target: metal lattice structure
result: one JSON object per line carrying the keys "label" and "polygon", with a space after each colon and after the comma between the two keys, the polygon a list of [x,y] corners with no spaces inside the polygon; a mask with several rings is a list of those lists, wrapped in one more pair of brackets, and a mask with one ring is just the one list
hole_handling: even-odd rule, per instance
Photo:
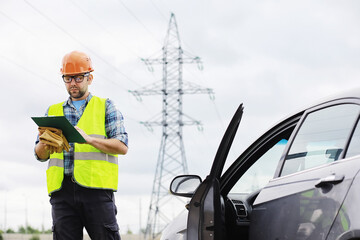
{"label": "metal lattice structure", "polygon": [[162,64],[163,74],[162,81],[130,92],[139,99],[143,96],[162,95],[162,112],[156,121],[140,122],[150,129],[153,126],[162,126],[162,135],[151,197],[145,235],[145,239],[155,239],[170,221],[173,216],[169,216],[173,209],[172,201],[183,201],[169,194],[168,190],[170,182],[175,176],[188,173],[187,161],[186,161],[182,130],[183,126],[188,125],[196,125],[201,126],[200,122],[193,119],[183,113],[183,103],[182,98],[184,94],[208,93],[212,98],[213,94],[212,89],[199,87],[195,84],[183,81],[183,63],[197,63],[200,69],[202,67],[200,58],[184,52],[181,46],[175,15],[171,14],[169,25],[161,57],[150,59],[142,59],[151,71],[153,64]]}

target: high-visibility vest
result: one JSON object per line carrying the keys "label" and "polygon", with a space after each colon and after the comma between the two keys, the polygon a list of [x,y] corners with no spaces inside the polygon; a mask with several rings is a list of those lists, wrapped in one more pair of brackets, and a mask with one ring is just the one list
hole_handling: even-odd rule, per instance
{"label": "high-visibility vest", "polygon": [[[115,191],[117,190],[118,182],[118,156],[104,153],[89,144],[82,144],[74,143],[74,162],[73,177],[76,182],[83,187],[99,189],[107,189]],[[93,96],[88,103],[77,125],[80,128],[87,134],[93,137],[104,138],[104,140],[107,136],[105,128],[105,118],[106,100],[95,96]],[[55,153],[50,155],[49,165],[46,173],[47,175],[47,186],[49,195],[54,192],[60,190],[64,176],[64,158],[63,153]],[[63,107],[64,102],[50,106],[48,112],[48,116],[64,116]]]}

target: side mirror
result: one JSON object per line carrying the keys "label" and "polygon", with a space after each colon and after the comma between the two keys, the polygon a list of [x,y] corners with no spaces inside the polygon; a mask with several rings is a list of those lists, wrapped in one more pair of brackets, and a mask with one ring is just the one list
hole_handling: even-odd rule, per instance
{"label": "side mirror", "polygon": [[173,195],[187,197],[192,197],[195,192],[197,188],[201,183],[202,181],[200,177],[196,175],[182,175],[175,177],[172,181],[170,185],[170,191]]}

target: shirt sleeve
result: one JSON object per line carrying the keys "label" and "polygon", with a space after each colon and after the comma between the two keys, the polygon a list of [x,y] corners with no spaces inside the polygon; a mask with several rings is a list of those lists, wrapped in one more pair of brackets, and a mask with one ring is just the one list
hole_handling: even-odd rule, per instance
{"label": "shirt sleeve", "polygon": [[116,108],[113,102],[109,99],[107,99],[106,102],[105,123],[105,128],[107,135],[108,138],[117,139],[124,143],[127,147],[128,145],[128,135],[125,129],[123,116],[120,111]]}
{"label": "shirt sleeve", "polygon": [[[45,160],[39,159],[39,158],[36,153],[35,148],[36,146],[39,142],[39,134],[38,134],[35,142],[34,153],[35,157],[38,161],[43,162],[47,161],[49,159],[43,159]],[[48,108],[45,114],[45,117],[48,116],[48,112],[49,108]]]}

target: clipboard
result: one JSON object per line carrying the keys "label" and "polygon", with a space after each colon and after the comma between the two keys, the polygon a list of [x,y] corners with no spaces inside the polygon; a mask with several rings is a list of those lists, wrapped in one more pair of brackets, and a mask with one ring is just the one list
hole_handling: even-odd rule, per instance
{"label": "clipboard", "polygon": [[66,118],[65,116],[49,116],[47,117],[31,117],[34,122],[40,127],[52,127],[56,128],[61,129],[68,142],[85,143],[87,142],[85,140],[81,135],[72,125]]}

